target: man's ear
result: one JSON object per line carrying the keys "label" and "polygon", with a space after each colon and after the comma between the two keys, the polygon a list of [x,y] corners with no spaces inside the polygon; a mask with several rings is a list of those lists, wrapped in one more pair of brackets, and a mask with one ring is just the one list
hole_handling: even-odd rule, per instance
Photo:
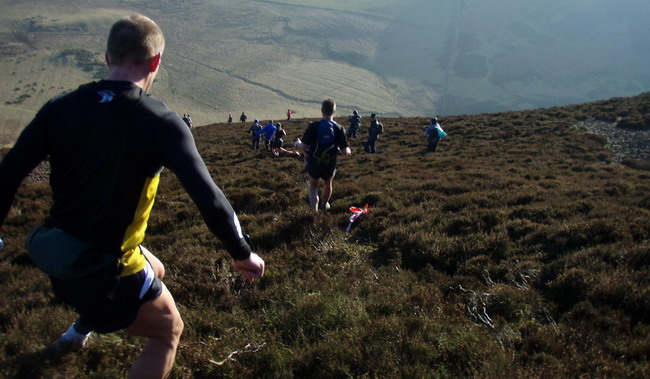
{"label": "man's ear", "polygon": [[111,65],[110,60],[110,59],[107,53],[105,53],[105,61],[108,67],[109,66]]}
{"label": "man's ear", "polygon": [[156,72],[161,62],[161,57],[162,53],[158,53],[152,58],[149,64],[149,68],[150,72]]}

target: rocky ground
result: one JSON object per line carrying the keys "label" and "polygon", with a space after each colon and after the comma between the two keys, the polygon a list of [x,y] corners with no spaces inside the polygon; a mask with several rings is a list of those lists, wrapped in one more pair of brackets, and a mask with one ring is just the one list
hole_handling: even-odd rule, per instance
{"label": "rocky ground", "polygon": [[24,183],[33,183],[50,180],[49,179],[50,166],[49,161],[45,161],[40,164],[29,174],[27,178],[25,178]]}
{"label": "rocky ground", "polygon": [[583,128],[593,133],[601,135],[605,137],[609,143],[609,147],[615,153],[615,162],[621,162],[628,159],[643,160],[650,160],[650,130],[641,130],[625,129],[616,127],[614,123],[598,121],[584,121],[577,124],[578,127]]}

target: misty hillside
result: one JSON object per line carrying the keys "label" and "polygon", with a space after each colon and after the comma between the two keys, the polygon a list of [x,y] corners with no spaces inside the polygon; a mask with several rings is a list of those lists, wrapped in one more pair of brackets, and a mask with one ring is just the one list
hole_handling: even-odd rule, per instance
{"label": "misty hillside", "polygon": [[[379,118],[386,130],[379,138],[377,155],[362,153],[368,123],[366,118],[361,138],[349,141],[354,155],[340,158],[330,212],[309,211],[303,161],[292,156],[276,157],[249,148],[248,124],[212,124],[193,129],[198,147],[212,175],[239,213],[243,229],[251,235],[256,250],[267,262],[267,276],[251,285],[232,272],[220,243],[208,231],[194,205],[171,172],[163,172],[145,243],[166,265],[166,281],[186,324],[172,378],[361,377],[491,377],[649,377],[650,371],[650,166],[648,158],[650,123],[650,93],[637,96],[548,109],[441,117],[447,135],[435,154],[426,154],[423,132],[429,118]],[[0,260],[0,377],[124,377],[144,341],[121,333],[97,336],[87,348],[60,361],[47,360],[41,352],[75,316],[52,295],[48,279],[33,266],[24,250],[25,235],[46,216],[51,197],[46,172],[41,169],[22,185],[1,233],[6,245]],[[370,211],[346,234],[350,207],[367,205]],[[290,140],[301,135],[309,119],[284,124]]]}
{"label": "misty hillside", "polygon": [[59,0],[13,1],[1,0],[0,9],[0,146],[9,145],[46,99],[104,75],[103,52],[107,31],[114,20],[137,10],[157,20],[168,37],[162,70],[153,91],[180,114],[189,113],[199,125],[225,121],[230,111],[235,117],[245,110],[250,117],[281,118],[290,108],[297,117],[317,117],[315,104],[329,95],[337,99],[341,111],[377,112],[386,116],[446,115],[530,109],[639,94],[650,88],[647,64],[650,59],[650,30],[646,26],[650,8],[648,1],[634,0],[616,3],[604,0],[585,2],[543,1],[415,0],[341,1],[184,0],[180,1],[89,0],[78,4]]}

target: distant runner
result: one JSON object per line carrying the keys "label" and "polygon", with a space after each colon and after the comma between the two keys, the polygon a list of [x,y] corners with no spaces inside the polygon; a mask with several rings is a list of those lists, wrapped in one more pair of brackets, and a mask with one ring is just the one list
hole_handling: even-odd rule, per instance
{"label": "distant runner", "polygon": [[360,131],[360,128],[362,116],[358,114],[358,110],[353,110],[352,115],[351,113],[348,117],[349,125],[348,133],[347,137],[356,139],[359,131]]}
{"label": "distant runner", "polygon": [[278,122],[276,125],[276,129],[271,145],[272,154],[277,157],[277,155],[278,157],[283,146],[283,139],[286,135],[286,131],[282,128],[282,124]]}
{"label": "distant runner", "polygon": [[[348,144],[344,128],[333,120],[336,109],[336,103],[331,99],[325,99],[322,104],[321,110],[322,114],[322,120],[310,123],[304,133],[302,140],[297,139],[293,146],[305,149],[306,156],[305,160],[309,186],[309,197],[311,209],[316,211],[320,208],[326,210],[330,208],[330,200],[333,188],[333,181],[336,173],[337,155],[341,152],[346,155],[350,155],[351,151]],[[318,187],[322,179],[323,185],[322,195],[319,200]]]}
{"label": "distant runner", "polygon": [[368,141],[364,144],[364,148],[367,153],[376,153],[376,144],[380,134],[382,134],[384,130],[383,126],[376,118],[376,114],[372,113],[370,117],[371,118],[371,122],[370,126],[368,130]]}
{"label": "distant runner", "polygon": [[259,124],[259,120],[255,119],[252,125],[249,130],[249,133],[251,133],[251,148],[256,151],[259,147],[259,143],[261,138],[260,134],[262,130],[262,126]]}
{"label": "distant runner", "polygon": [[265,138],[265,144],[266,150],[271,151],[271,142],[273,139],[277,128],[276,127],[273,122],[273,120],[269,120],[269,123],[257,134],[264,134]]}
{"label": "distant runner", "polygon": [[433,117],[431,120],[431,124],[428,127],[425,133],[427,137],[428,143],[427,148],[427,152],[436,152],[438,145],[440,141],[446,134],[440,125],[437,117]]}

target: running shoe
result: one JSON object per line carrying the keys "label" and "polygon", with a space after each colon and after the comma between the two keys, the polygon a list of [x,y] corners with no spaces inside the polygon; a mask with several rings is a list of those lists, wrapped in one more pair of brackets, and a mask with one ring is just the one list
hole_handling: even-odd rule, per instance
{"label": "running shoe", "polygon": [[82,334],[69,330],[65,333],[44,351],[48,356],[59,357],[81,350],[88,342],[92,333]]}

